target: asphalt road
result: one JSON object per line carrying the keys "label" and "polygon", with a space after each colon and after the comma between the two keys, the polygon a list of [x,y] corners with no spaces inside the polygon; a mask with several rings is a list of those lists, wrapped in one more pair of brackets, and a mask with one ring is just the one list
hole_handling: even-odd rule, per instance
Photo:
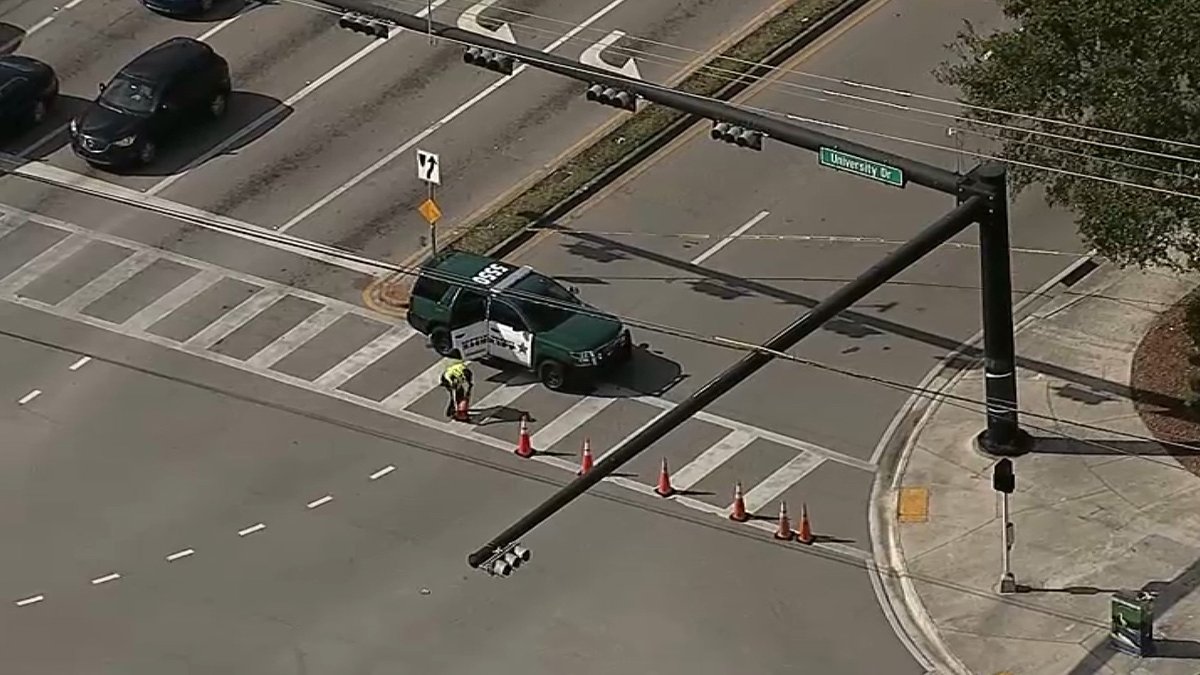
{"label": "asphalt road", "polygon": [[[54,119],[4,148],[65,170],[248,222],[380,257],[405,258],[425,244],[428,227],[415,208],[426,198],[426,186],[416,178],[416,148],[440,153],[444,183],[438,194],[445,230],[499,197],[524,177],[536,173],[619,112],[584,101],[582,85],[531,70],[509,79],[462,63],[460,46],[431,44],[421,35],[399,31],[386,41],[375,41],[336,26],[337,14],[292,2],[241,4],[239,0],[220,1],[210,21],[186,22],[159,17],[126,0],[82,0],[24,39],[17,51],[43,59],[60,70],[64,99]],[[90,168],[71,153],[62,130],[68,116],[96,93],[96,87],[135,55],[174,34],[202,38],[230,61],[235,91],[227,118],[174,145],[153,166],[119,175]],[[639,64],[643,76],[663,82],[779,1],[757,0],[729,8],[707,0],[644,2],[595,0],[556,6],[540,1],[502,5],[523,15],[488,8],[483,17],[507,19],[520,43],[575,57],[617,28],[653,41],[616,44],[648,53]],[[0,201],[74,222],[95,222],[106,231],[169,247],[181,228],[116,209],[20,183],[0,189]],[[438,20],[454,23],[475,2],[444,0],[433,3]],[[216,263],[252,264],[213,241],[205,254]],[[0,19],[19,26],[37,25],[27,3]],[[404,0],[396,5],[413,12],[426,3]],[[694,51],[678,51],[655,42],[682,45]]]}
{"label": "asphalt road", "polygon": [[[776,543],[761,532],[731,531],[720,520],[605,487],[538,533],[534,562],[504,582],[469,572],[461,560],[471,545],[492,533],[495,516],[544,498],[564,476],[550,467],[291,387],[5,302],[0,342],[6,356],[2,414],[7,435],[0,500],[4,538],[18,543],[0,557],[0,585],[12,601],[0,609],[0,636],[7,672],[217,673],[388,672],[423,668],[440,672],[727,673],[745,667],[768,673],[811,668],[826,672],[903,672],[899,645],[879,644],[868,650],[830,649],[876,602],[853,560]],[[813,578],[836,584],[837,593],[815,594],[806,589]],[[75,345],[87,345],[91,358],[82,363]]]}
{"label": "asphalt road", "polygon": [[[820,167],[814,154],[768,141],[758,154],[709,139],[706,126],[660,153],[639,171],[557,223],[564,231],[545,234],[510,258],[578,285],[589,301],[623,315],[692,332],[761,343],[897,245],[955,206],[951,198],[913,185],[902,190]],[[803,342],[793,354],[824,364],[915,386],[948,352],[980,330],[979,263],[975,232],[971,230],[944,247]],[[711,406],[710,412],[751,423],[868,463],[873,471],[881,436],[910,393],[795,363],[776,362]],[[993,2],[956,0],[878,2],[843,27],[846,32],[799,55],[787,68],[952,98],[929,74],[948,55],[944,48],[967,18],[984,32],[1001,18]],[[1082,250],[1067,216],[1047,210],[1036,194],[1023,194],[1012,209],[1013,270],[1017,301],[1071,263]],[[803,90],[777,81],[742,100],[747,105],[932,144],[949,144],[945,121],[877,106],[854,109],[802,97]],[[769,517],[782,499],[792,506],[806,501],[819,528],[869,547],[852,524],[867,514],[870,482],[861,472],[832,472],[827,465],[810,474],[795,472],[773,499],[757,506]],[[637,336],[660,361],[680,364],[681,377],[661,396],[678,401],[733,363],[741,354],[724,348],[641,330]],[[710,503],[724,504],[734,480],[754,484],[779,467],[780,456],[749,448],[707,475],[703,485],[716,492]],[[953,169],[973,165],[967,157],[859,133],[847,133],[850,138]],[[855,635],[831,646],[836,650],[853,649],[863,638],[875,643],[895,641],[883,615],[860,616]],[[834,581],[811,578],[803,588],[843,590]],[[838,88],[796,73],[784,82]],[[888,102],[918,105],[914,100],[896,97]]]}
{"label": "asphalt road", "polygon": [[[811,548],[774,544],[769,520],[736,526],[722,516],[732,479],[723,473],[749,453],[765,475],[744,477],[753,509],[765,512],[795,481],[870,484],[865,461],[734,417],[712,414],[690,422],[655,449],[670,460],[685,496],[665,501],[649,495],[660,457],[651,457],[543,529],[536,536],[534,568],[503,583],[468,573],[462,558],[483,538],[569,477],[584,438],[601,454],[671,404],[657,393],[683,374],[679,365],[645,351],[623,382],[588,396],[549,393],[514,374],[481,368],[477,405],[483,417],[473,430],[441,420],[436,357],[410,332],[356,305],[366,274],[137,213],[122,207],[6,177],[0,187],[0,208],[0,340],[4,426],[16,450],[5,453],[3,534],[16,545],[0,558],[0,646],[8,672],[392,672],[425,667],[443,672],[712,672],[814,668],[823,672],[916,672],[897,639],[884,638],[870,650],[837,647],[876,606],[863,566],[867,519],[847,507],[820,514],[815,529],[831,539]],[[29,167],[106,191],[133,190],[148,204],[167,199],[268,227],[281,227],[331,185],[342,184],[498,77],[451,68],[431,78],[420,64],[447,55],[415,35],[391,39],[290,106],[292,112],[252,141],[222,141],[237,124],[180,149],[157,175],[115,176],[81,167],[53,136],[31,151]],[[66,95],[82,98],[132,55],[172,34],[208,35],[246,80],[246,105],[230,112],[244,123],[313,84],[368,44],[312,10],[283,3],[200,23],[167,22],[127,3],[86,0],[64,6],[46,23],[33,3],[0,5],[0,21],[38,28],[18,48],[59,65]],[[538,111],[568,87],[524,74],[438,132],[466,156],[484,158],[444,171],[470,211],[571,144],[608,116],[575,101],[539,122]],[[416,177],[391,177],[386,167],[327,205],[333,215],[301,220],[290,233],[397,256],[420,240],[407,213],[381,234],[350,225],[413,196]],[[596,30],[618,27],[657,39],[704,47],[766,6],[743,3],[735,16],[717,3],[613,3]],[[523,462],[513,457],[516,412],[532,413],[539,458]],[[200,152],[226,143],[219,157],[179,174]],[[598,3],[561,16],[577,25],[600,10]],[[314,130],[341,131],[340,144],[314,142]],[[524,126],[496,128],[500,116],[531,120]],[[642,73],[659,80],[670,72],[645,64]],[[26,149],[51,129],[14,143]],[[392,123],[408,130],[385,139]]]}

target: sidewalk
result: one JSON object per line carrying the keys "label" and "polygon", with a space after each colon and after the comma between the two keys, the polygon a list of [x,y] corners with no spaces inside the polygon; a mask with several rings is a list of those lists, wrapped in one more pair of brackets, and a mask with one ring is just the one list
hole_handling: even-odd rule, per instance
{"label": "sidewalk", "polygon": [[[1017,353],[1028,367],[1018,369],[1021,425],[1037,439],[1032,452],[1014,460],[1018,487],[1011,500],[1015,538],[1011,564],[1021,592],[1003,596],[996,591],[1001,572],[999,500],[991,485],[993,461],[974,451],[973,437],[985,426],[980,404],[940,403],[927,412],[906,443],[894,489],[881,492],[882,527],[891,542],[891,565],[900,571],[898,586],[910,620],[920,627],[926,651],[940,652],[954,669],[979,675],[1081,675],[1095,673],[1200,674],[1200,504],[1200,479],[1183,469],[1155,443],[1060,424],[1054,420],[1072,420],[1140,436],[1149,436],[1126,395],[1134,349],[1156,316],[1155,306],[1097,297],[1146,299],[1169,306],[1193,286],[1177,277],[1147,272],[1122,272],[1102,267],[1071,289],[1088,295],[1061,296],[1042,309],[1017,336]],[[1155,632],[1161,657],[1140,659],[1112,651],[1107,645],[1110,595],[1114,590],[1156,589]],[[948,389],[950,394],[982,402],[982,369],[964,372]]]}

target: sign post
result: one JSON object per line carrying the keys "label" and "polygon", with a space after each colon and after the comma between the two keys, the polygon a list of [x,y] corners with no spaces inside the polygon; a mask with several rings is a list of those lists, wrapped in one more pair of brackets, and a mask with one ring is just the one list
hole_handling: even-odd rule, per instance
{"label": "sign post", "polygon": [[437,154],[423,150],[417,149],[417,172],[418,178],[427,184],[427,198],[418,209],[422,216],[426,219],[430,226],[430,238],[432,255],[437,256],[437,223],[440,219],[442,214],[435,200],[435,186],[440,186],[440,159]]}
{"label": "sign post", "polygon": [[999,586],[999,592],[1003,594],[1016,592],[1016,586],[1015,577],[1011,570],[1011,551],[1014,541],[1013,535],[1014,531],[1013,525],[1010,521],[1010,510],[1009,497],[1015,490],[1015,477],[1012,460],[1007,458],[1003,458],[994,465],[993,480],[993,487],[1001,496],[1002,558],[1002,575]]}

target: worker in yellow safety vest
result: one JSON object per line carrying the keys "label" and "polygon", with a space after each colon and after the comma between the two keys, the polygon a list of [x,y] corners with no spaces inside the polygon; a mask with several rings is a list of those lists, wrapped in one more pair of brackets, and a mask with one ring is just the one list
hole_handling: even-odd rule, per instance
{"label": "worker in yellow safety vest", "polygon": [[460,418],[463,416],[457,414],[460,400],[465,403],[464,408],[468,407],[473,386],[473,374],[466,361],[455,360],[448,365],[441,378],[441,386],[449,392],[449,399],[445,413],[447,418]]}

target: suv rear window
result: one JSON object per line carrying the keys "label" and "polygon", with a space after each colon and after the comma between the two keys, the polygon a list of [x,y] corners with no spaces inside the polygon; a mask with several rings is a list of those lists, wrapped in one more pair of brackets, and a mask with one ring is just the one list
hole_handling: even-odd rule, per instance
{"label": "suv rear window", "polygon": [[450,284],[421,275],[418,279],[413,288],[412,294],[431,301],[437,302],[441,300],[451,288]]}

